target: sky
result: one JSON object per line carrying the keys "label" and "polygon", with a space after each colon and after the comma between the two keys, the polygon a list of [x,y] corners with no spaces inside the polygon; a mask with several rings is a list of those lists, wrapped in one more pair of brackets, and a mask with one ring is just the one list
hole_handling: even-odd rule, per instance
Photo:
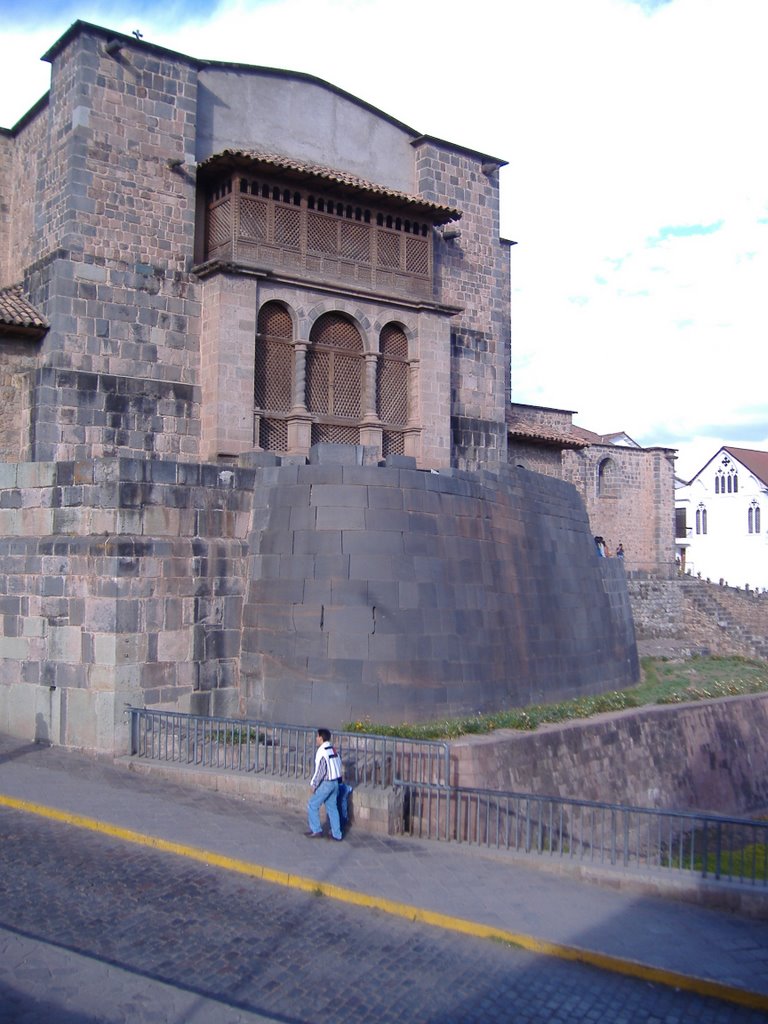
{"label": "sky", "polygon": [[75,19],[92,22],[198,58],[278,67],[316,75],[372,104],[417,130],[509,161],[501,172],[501,234],[512,241],[512,400],[574,411],[576,424],[601,433],[624,431],[638,443],[678,449],[677,474],[690,479],[725,444],[768,451],[768,130],[768,63],[764,56],[768,11],[767,0],[501,0],[173,0],[160,6],[156,1],[0,0],[0,126],[11,128],[49,87],[50,65],[39,59]]}

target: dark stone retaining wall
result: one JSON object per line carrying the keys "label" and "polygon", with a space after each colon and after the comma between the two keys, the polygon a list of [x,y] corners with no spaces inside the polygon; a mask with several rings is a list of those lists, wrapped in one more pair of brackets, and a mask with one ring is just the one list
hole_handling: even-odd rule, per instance
{"label": "dark stone retaining wall", "polygon": [[504,469],[501,474],[418,471],[402,456],[383,467],[364,466],[355,446],[318,446],[309,465],[256,455],[251,466],[223,466],[156,459],[109,459],[0,465],[0,730],[91,749],[122,749],[126,703],[336,727],[352,719],[392,722],[431,719],[617,688],[637,679],[638,663],[624,573],[619,561],[596,558],[582,502],[571,485],[522,470]]}
{"label": "dark stone retaining wall", "polygon": [[556,726],[544,726],[532,733],[501,731],[489,736],[468,738],[451,744],[457,784],[676,810],[704,810],[727,814],[750,814],[768,809],[768,693],[706,702],[634,710]]}
{"label": "dark stone retaining wall", "polygon": [[523,470],[503,468],[502,473],[424,472],[402,465],[375,468],[359,465],[323,464],[278,466],[260,471],[248,597],[245,606],[242,687],[249,713],[274,720],[309,724],[322,718],[334,725],[368,717],[374,722],[422,721],[598,692],[626,685],[639,678],[633,626],[621,562],[596,558],[584,507],[572,485]]}

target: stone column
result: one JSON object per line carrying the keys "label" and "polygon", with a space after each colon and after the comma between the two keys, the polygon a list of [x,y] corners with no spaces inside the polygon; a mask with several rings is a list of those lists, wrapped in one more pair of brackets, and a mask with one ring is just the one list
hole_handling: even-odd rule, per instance
{"label": "stone column", "polygon": [[421,466],[421,429],[419,425],[418,411],[420,406],[419,385],[419,359],[409,360],[408,367],[408,424],[404,432],[404,453],[417,459],[417,465]]}
{"label": "stone column", "polygon": [[378,353],[367,352],[364,356],[364,380],[362,400],[363,405],[362,410],[363,415],[360,430],[360,443],[365,446],[377,448],[381,453],[382,445],[382,431],[376,403]]}
{"label": "stone column", "polygon": [[311,419],[306,406],[306,365],[308,342],[304,341],[297,341],[294,345],[294,363],[292,407],[288,422],[288,446],[291,453],[308,454],[311,444]]}

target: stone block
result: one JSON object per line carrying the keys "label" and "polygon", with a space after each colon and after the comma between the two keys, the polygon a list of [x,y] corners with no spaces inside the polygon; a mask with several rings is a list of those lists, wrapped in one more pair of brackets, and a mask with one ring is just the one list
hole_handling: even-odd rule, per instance
{"label": "stone block", "polygon": [[297,555],[307,554],[316,555],[342,555],[342,535],[340,530],[325,530],[321,531],[296,531],[293,535],[293,553]]}
{"label": "stone block", "polygon": [[300,484],[327,484],[340,485],[343,481],[343,468],[341,464],[333,463],[326,463],[322,464],[311,464],[299,467],[298,476],[298,480]]}
{"label": "stone block", "polygon": [[45,487],[50,487],[55,485],[56,464],[52,462],[18,463],[16,475],[17,486],[22,488]]}
{"label": "stone block", "polygon": [[403,539],[401,534],[397,532],[377,532],[370,530],[343,530],[342,537],[342,548],[345,554],[349,554],[353,557],[357,554],[363,553],[370,556],[382,555],[403,556]]}
{"label": "stone block", "polygon": [[402,455],[387,455],[384,460],[384,466],[388,468],[401,469],[411,469],[416,470],[417,466],[415,457]]}
{"label": "stone block", "polygon": [[345,465],[362,465],[363,461],[364,449],[362,445],[352,445],[328,443],[322,443],[311,446],[307,460],[310,465],[336,464]]}
{"label": "stone block", "polygon": [[315,579],[339,579],[343,580],[349,578],[350,557],[347,555],[339,554],[333,555],[321,554],[316,556],[315,561]]}
{"label": "stone block", "polygon": [[316,605],[328,605],[332,603],[337,603],[333,599],[332,582],[327,579],[319,579],[305,578],[304,582],[303,599],[303,604]]}
{"label": "stone block", "polygon": [[50,662],[57,663],[77,664],[81,662],[82,649],[81,630],[77,627],[69,626],[49,626],[47,633],[47,657]]}
{"label": "stone block", "polygon": [[345,507],[321,506],[310,510],[316,512],[316,530],[352,530],[361,531],[366,528],[366,517],[367,511],[361,507]]}
{"label": "stone block", "polygon": [[315,556],[311,554],[304,555],[298,554],[291,556],[282,556],[280,560],[280,566],[279,575],[281,579],[302,580],[312,580],[314,574]]}
{"label": "stone block", "polygon": [[366,487],[328,484],[318,484],[312,486],[310,504],[317,506],[328,506],[338,508],[366,508],[368,499]]}
{"label": "stone block", "polygon": [[294,506],[290,507],[288,514],[288,528],[292,531],[305,530],[314,530],[316,526],[318,509],[308,505]]}
{"label": "stone block", "polygon": [[331,633],[354,634],[366,634],[374,632],[374,622],[371,608],[364,606],[356,606],[349,605],[338,607],[330,606],[324,608],[323,629]]}
{"label": "stone block", "polygon": [[252,451],[241,453],[238,457],[238,464],[244,468],[259,469],[266,467],[277,467],[280,463],[279,457],[270,452]]}
{"label": "stone block", "polygon": [[415,579],[413,561],[404,557],[376,554],[372,555],[362,554],[350,554],[349,578],[359,580],[385,580],[394,581]]}
{"label": "stone block", "polygon": [[161,662],[189,661],[192,655],[192,631],[187,629],[172,631],[162,631],[157,634],[157,660]]}
{"label": "stone block", "polygon": [[369,656],[369,635],[364,633],[348,634],[331,633],[328,638],[327,655],[329,659],[354,659],[367,660]]}
{"label": "stone block", "polygon": [[382,467],[356,466],[343,466],[342,471],[342,481],[344,485],[354,485],[370,487],[374,492],[381,488],[400,492],[400,478],[399,471],[395,469],[386,469]]}
{"label": "stone block", "polygon": [[[373,508],[369,507],[364,511],[365,528],[370,531],[391,532],[403,533],[411,529],[411,522],[412,516],[398,507],[388,508],[377,507]],[[359,530],[362,527],[350,527]]]}
{"label": "stone block", "polygon": [[368,606],[368,585],[367,581],[358,580],[334,579],[329,584],[332,597],[326,603],[339,607],[348,606]]}

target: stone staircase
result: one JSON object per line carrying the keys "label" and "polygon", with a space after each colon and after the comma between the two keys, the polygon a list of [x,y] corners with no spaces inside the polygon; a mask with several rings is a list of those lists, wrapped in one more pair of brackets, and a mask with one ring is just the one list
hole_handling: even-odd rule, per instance
{"label": "stone staircase", "polygon": [[702,616],[709,624],[711,653],[731,653],[768,660],[768,595],[721,586],[705,582],[689,576],[682,576],[680,582],[684,623],[701,625]]}

